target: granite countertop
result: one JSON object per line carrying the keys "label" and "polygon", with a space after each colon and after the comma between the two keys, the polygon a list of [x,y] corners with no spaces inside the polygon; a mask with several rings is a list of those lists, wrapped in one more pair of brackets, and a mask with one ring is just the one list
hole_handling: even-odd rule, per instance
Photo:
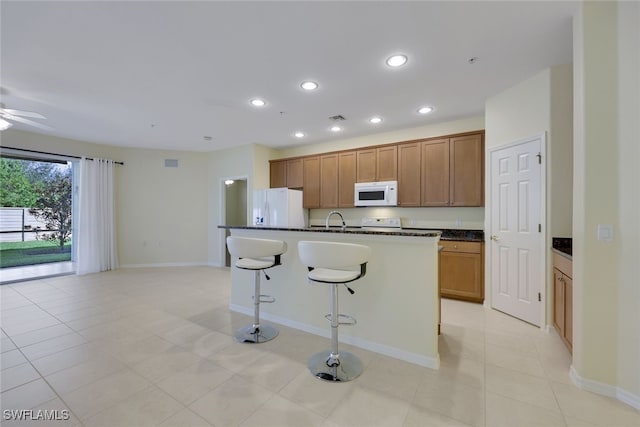
{"label": "granite countertop", "polygon": [[344,231],[338,226],[333,226],[327,229],[323,226],[315,226],[299,228],[266,227],[262,226],[227,226],[219,225],[218,228],[235,229],[248,229],[269,230],[307,232],[322,232],[335,233],[358,234],[381,235],[399,236],[420,237],[434,237],[441,236],[441,240],[472,241],[476,241],[480,242],[484,241],[484,232],[481,230],[465,230],[445,229],[441,230],[412,228],[404,228],[397,231],[378,231],[364,230],[360,227],[347,227]]}
{"label": "granite countertop", "polygon": [[567,255],[572,256],[572,238],[558,237],[552,237],[552,248],[562,253]]}

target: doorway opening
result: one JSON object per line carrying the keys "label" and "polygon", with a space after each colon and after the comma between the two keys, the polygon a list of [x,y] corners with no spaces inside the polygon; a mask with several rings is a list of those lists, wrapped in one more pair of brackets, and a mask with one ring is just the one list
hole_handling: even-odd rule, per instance
{"label": "doorway opening", "polygon": [[[224,189],[223,192],[223,224],[229,226],[247,226],[247,207],[248,203],[247,188],[247,177],[240,178],[227,178],[223,180]],[[225,229],[224,238],[224,266],[231,267],[231,257],[226,244],[226,238],[231,234],[229,229]]]}

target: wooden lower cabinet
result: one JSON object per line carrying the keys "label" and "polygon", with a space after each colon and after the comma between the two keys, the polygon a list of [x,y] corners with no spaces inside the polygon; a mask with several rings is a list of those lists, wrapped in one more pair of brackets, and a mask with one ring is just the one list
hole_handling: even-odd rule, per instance
{"label": "wooden lower cabinet", "polygon": [[446,241],[441,240],[439,244],[444,247],[439,256],[439,279],[440,295],[443,297],[482,303],[484,300],[484,244],[480,242]]}
{"label": "wooden lower cabinet", "polygon": [[572,270],[572,261],[565,257],[554,253],[553,257],[554,295],[554,315],[553,324],[558,333],[570,352],[572,351],[573,313],[572,305],[573,301]]}

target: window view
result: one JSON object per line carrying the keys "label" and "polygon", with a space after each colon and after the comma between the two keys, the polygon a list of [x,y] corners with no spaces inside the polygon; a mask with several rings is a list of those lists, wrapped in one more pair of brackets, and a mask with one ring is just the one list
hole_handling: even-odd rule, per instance
{"label": "window view", "polygon": [[58,263],[70,263],[72,257],[72,163],[27,160],[2,157],[0,161],[0,240],[0,266],[4,279],[8,270],[19,267]]}

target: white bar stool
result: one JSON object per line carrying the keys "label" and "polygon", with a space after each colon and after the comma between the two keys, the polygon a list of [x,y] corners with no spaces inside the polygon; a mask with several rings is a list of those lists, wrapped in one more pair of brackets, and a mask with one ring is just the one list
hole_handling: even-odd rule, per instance
{"label": "white bar stool", "polygon": [[299,257],[303,264],[308,266],[308,281],[329,284],[331,297],[330,314],[325,316],[331,323],[331,350],[318,353],[312,356],[308,362],[308,367],[312,374],[318,378],[326,381],[339,382],[349,381],[356,378],[362,373],[363,365],[359,358],[351,353],[338,351],[338,325],[354,325],[357,321],[353,317],[339,313],[338,304],[338,285],[343,283],[352,295],[354,291],[345,284],[359,279],[366,274],[366,265],[371,255],[371,249],[367,246],[355,244],[311,241],[299,241],[298,246]]}
{"label": "white bar stool", "polygon": [[235,339],[242,343],[259,343],[268,341],[276,337],[279,332],[275,327],[268,325],[260,325],[259,310],[260,303],[275,303],[275,298],[260,293],[260,272],[264,273],[266,279],[271,280],[264,270],[281,264],[281,255],[286,252],[287,246],[285,242],[277,240],[237,237],[229,236],[227,240],[227,245],[231,255],[238,258],[235,264],[237,268],[255,271],[254,292],[254,320],[252,325],[240,328],[235,335]]}

